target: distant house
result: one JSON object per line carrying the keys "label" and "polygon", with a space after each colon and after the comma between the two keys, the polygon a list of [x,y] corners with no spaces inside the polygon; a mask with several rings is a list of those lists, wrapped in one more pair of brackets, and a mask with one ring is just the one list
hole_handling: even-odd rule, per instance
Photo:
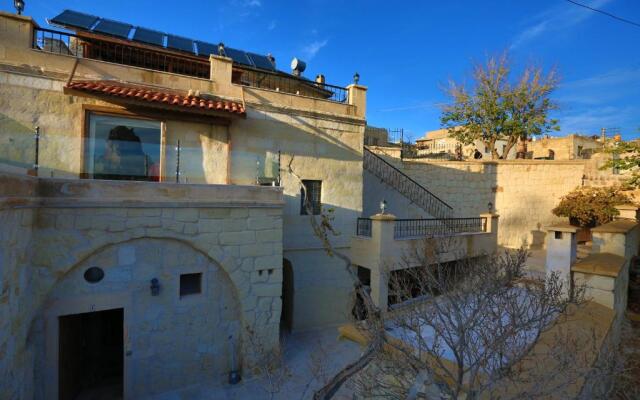
{"label": "distant house", "polygon": [[[440,155],[447,155],[453,158],[456,156],[456,148],[462,144],[456,139],[450,136],[448,129],[439,129],[426,132],[424,137],[416,140],[417,152],[418,156],[433,157]],[[473,158],[477,149],[480,154],[482,159],[491,159],[491,149],[480,140],[476,140],[473,145],[462,145],[462,154],[463,158]],[[504,140],[497,140],[495,147],[500,157],[503,157],[503,153],[506,147],[507,142]],[[505,159],[511,159],[515,158],[517,149],[514,145]]]}
{"label": "distant house", "polygon": [[530,157],[536,159],[553,159],[562,160],[585,159],[590,158],[593,153],[602,147],[602,144],[597,137],[584,136],[577,134],[571,134],[565,137],[556,137],[532,138],[527,147],[528,152]]}

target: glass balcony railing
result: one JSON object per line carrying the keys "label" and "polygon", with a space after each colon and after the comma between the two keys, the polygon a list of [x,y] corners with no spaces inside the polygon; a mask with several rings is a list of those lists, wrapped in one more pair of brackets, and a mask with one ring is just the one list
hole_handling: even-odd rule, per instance
{"label": "glass balcony railing", "polygon": [[156,127],[150,123],[144,126],[126,127],[120,125],[96,130],[96,134],[91,137],[78,138],[77,134],[46,133],[37,128],[30,128],[14,124],[12,128],[0,129],[0,171],[50,178],[67,178],[125,180],[190,184],[222,184],[230,182],[249,185],[280,186],[280,151],[261,150],[249,151],[233,151],[227,156],[226,143],[212,141],[197,135],[163,139],[154,134]]}

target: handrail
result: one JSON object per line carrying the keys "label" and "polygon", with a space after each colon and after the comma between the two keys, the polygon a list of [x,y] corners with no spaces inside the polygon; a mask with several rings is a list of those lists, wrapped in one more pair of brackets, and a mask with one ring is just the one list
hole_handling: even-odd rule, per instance
{"label": "handrail", "polygon": [[[449,216],[453,208],[423,186],[404,173],[381,157],[371,151],[365,146],[364,149],[364,167],[386,183],[393,187],[410,200],[435,217],[445,218]],[[382,165],[388,170],[383,172]],[[414,187],[407,187],[406,183],[410,183],[408,184]],[[389,176],[389,170],[394,176]],[[376,167],[377,162],[380,166]],[[423,197],[427,196],[428,200]]]}
{"label": "handrail", "polygon": [[469,218],[444,218],[422,219],[399,219],[395,220],[394,233],[394,239],[398,239],[416,237],[426,237],[447,236],[455,234],[468,233],[477,233],[486,232],[487,226],[487,217],[471,217]]}

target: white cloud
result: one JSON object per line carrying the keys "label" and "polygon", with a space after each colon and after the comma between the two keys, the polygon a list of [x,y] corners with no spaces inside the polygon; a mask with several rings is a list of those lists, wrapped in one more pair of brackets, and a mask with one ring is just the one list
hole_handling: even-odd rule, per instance
{"label": "white cloud", "polygon": [[637,116],[640,111],[640,108],[635,106],[618,107],[612,106],[604,106],[602,107],[591,107],[584,109],[570,111],[559,115],[559,122],[562,133],[568,134],[571,133],[598,134],[599,130],[603,127],[607,128],[622,127],[624,133],[629,133],[630,128],[624,129],[624,127],[634,127],[637,123]]}
{"label": "white cloud", "polygon": [[587,105],[593,105],[610,103],[622,99],[631,99],[635,97],[640,90],[640,67],[630,67],[628,68],[618,68],[599,74],[589,77],[564,83],[558,87],[558,95],[554,98],[561,103],[569,103]]}
{"label": "white cloud", "polygon": [[[562,3],[552,7],[537,15],[532,18],[528,27],[518,34],[513,40],[510,46],[511,51],[547,33],[556,32],[574,27],[596,14],[594,12],[571,4],[563,1]],[[591,8],[600,8],[613,0],[593,0],[587,3]]]}
{"label": "white cloud", "polygon": [[328,40],[324,39],[326,40],[316,41],[315,41],[307,45],[302,48],[302,52],[306,60],[310,60],[314,58],[320,50],[328,44]]}
{"label": "white cloud", "polygon": [[245,5],[251,7],[260,7],[262,4],[260,0],[249,0],[245,2]]}
{"label": "white cloud", "polygon": [[267,28],[270,31],[274,30],[277,26],[277,22],[276,20],[272,20],[269,24]]}

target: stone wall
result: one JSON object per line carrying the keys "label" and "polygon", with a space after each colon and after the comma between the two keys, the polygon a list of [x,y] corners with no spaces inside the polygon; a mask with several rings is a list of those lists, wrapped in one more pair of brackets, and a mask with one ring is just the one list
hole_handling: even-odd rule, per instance
{"label": "stone wall", "polygon": [[[54,397],[57,370],[55,346],[50,347],[57,316],[113,307],[125,308],[125,324],[130,323],[128,348],[133,354],[125,359],[125,394],[136,397],[207,378],[222,380],[230,368],[229,351],[232,344],[241,350],[238,362],[251,355],[247,348],[246,327],[251,328],[267,347],[277,346],[281,305],[282,269],[282,204],[280,189],[236,186],[199,186],[127,182],[50,180],[4,175],[0,185],[2,192],[1,230],[2,280],[0,347],[0,375],[2,382],[0,398],[10,398],[49,398]],[[176,290],[179,271],[202,270],[204,280],[203,297],[183,304]],[[88,285],[80,278],[88,265],[104,267],[105,277],[103,284]],[[180,357],[170,362],[163,361],[162,346],[175,346],[176,341],[181,342]],[[148,284],[153,276],[160,280],[161,296],[151,297]],[[166,332],[168,325],[188,324],[194,333],[181,334],[177,326]],[[228,347],[219,341],[235,336]],[[153,325],[166,334],[149,333]],[[129,368],[149,363],[155,368]],[[156,350],[149,347],[147,338],[158,345]]]}

